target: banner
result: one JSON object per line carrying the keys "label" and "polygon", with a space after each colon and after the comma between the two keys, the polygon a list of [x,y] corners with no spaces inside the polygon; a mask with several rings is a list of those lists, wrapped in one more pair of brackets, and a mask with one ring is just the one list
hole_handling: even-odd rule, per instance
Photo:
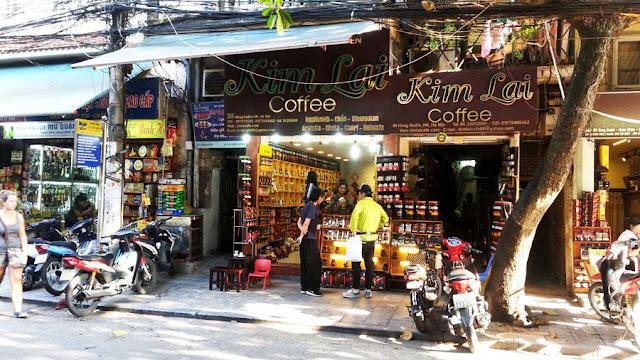
{"label": "banner", "polygon": [[154,119],[152,120],[127,120],[126,126],[127,136],[128,139],[165,139],[165,119]]}
{"label": "banner", "polygon": [[224,135],[225,120],[224,117],[224,102],[207,102],[205,103],[192,103],[192,115],[195,144],[197,148],[245,148],[247,144],[239,137],[229,137]]}
{"label": "banner", "polygon": [[101,163],[102,145],[101,147],[102,135],[102,126],[101,122],[82,119],[76,119],[76,162],[77,166],[99,167]]}
{"label": "banner", "polygon": [[[135,119],[154,119],[158,118],[159,91],[159,78],[136,78],[128,81],[124,84],[125,88],[125,96],[126,118]],[[109,97],[106,93],[105,95],[90,102],[81,108],[77,110],[77,116],[89,119],[99,119],[103,116],[106,116],[109,102]]]}
{"label": "banner", "polygon": [[3,135],[4,139],[23,139],[68,138],[74,139],[75,135],[75,121],[57,121],[55,122],[29,122],[19,123],[3,124]]}

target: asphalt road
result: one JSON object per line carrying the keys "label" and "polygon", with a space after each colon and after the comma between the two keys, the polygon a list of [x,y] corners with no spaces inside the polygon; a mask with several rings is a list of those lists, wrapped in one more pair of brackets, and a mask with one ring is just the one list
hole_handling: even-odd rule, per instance
{"label": "asphalt road", "polygon": [[489,349],[485,349],[481,355],[473,356],[465,345],[438,344],[415,340],[407,341],[396,339],[313,331],[303,327],[287,325],[266,325],[173,318],[114,312],[98,312],[92,316],[80,319],[73,317],[66,309],[55,311],[47,307],[24,305],[30,315],[30,319],[14,319],[10,302],[0,301],[0,359],[214,359],[341,359],[345,360],[402,359],[488,359],[501,357],[511,359],[533,359],[539,356]]}

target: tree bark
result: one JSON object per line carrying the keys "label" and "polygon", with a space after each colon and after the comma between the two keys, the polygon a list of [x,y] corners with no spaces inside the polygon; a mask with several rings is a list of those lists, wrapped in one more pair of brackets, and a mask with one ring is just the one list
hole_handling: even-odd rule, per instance
{"label": "tree bark", "polygon": [[571,23],[578,31],[582,39],[580,53],[576,63],[564,103],[546,153],[532,180],[523,192],[504,228],[497,247],[490,277],[485,292],[493,319],[497,321],[510,321],[519,320],[526,323],[526,313],[524,307],[524,291],[529,254],[538,224],[563,187],[571,170],[578,140],[583,135],[589,120],[599,83],[604,74],[604,68],[612,40],[626,25],[626,20],[617,17],[583,17],[571,19]]}

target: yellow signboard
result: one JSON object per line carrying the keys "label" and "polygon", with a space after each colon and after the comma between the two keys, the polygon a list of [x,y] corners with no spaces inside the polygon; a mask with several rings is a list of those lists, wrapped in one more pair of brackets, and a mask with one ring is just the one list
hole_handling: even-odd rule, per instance
{"label": "yellow signboard", "polygon": [[76,128],[77,134],[83,135],[98,136],[102,136],[102,125],[100,121],[95,121],[83,119],[76,119],[77,123],[77,127]]}
{"label": "yellow signboard", "polygon": [[259,155],[262,157],[272,157],[273,155],[273,149],[272,147],[267,145],[261,144],[259,148]]}
{"label": "yellow signboard", "polygon": [[127,120],[127,139],[165,139],[165,119],[153,119],[151,120]]}

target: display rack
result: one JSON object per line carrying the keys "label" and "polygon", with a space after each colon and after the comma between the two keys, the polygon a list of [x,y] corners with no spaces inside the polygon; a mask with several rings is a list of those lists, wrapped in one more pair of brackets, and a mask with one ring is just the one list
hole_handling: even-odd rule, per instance
{"label": "display rack", "polygon": [[519,196],[519,170],[518,165],[519,151],[519,147],[509,147],[506,144],[503,152],[503,156],[500,174],[498,180],[498,191],[500,199],[504,201],[515,202]]}
{"label": "display rack", "polygon": [[409,190],[409,158],[402,156],[384,156],[376,158],[377,182],[377,188],[378,198],[386,204],[390,204],[397,200],[403,202]]}
{"label": "display rack", "polygon": [[[437,239],[441,239],[442,235],[442,221],[435,220],[393,219],[391,222],[391,231],[392,237],[390,251],[390,274],[393,276],[403,276],[405,267],[413,263],[409,257],[410,254],[416,254],[420,253],[421,249],[429,248],[433,248]],[[407,236],[404,234],[411,234],[412,236]]]}
{"label": "display rack", "polygon": [[513,209],[513,203],[506,201],[495,201],[492,207],[491,216],[491,225],[489,237],[490,241],[489,246],[495,248],[502,233],[504,226],[510,215]]}

